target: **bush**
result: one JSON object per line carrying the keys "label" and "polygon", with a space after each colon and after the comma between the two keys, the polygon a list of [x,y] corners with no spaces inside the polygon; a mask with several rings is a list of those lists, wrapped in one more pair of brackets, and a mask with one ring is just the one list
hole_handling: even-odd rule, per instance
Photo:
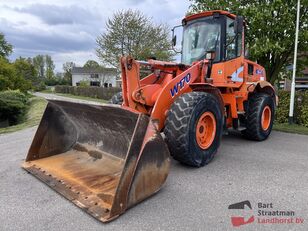
{"label": "bush", "polygon": [[290,93],[286,91],[279,91],[278,94],[279,99],[278,103],[278,107],[276,109],[276,119],[275,117],[276,122],[281,123],[287,123],[288,121],[289,112],[290,98]]}
{"label": "bush", "polygon": [[91,86],[55,86],[55,92],[58,93],[62,93],[76,95],[89,97],[102,99],[107,100],[111,99],[112,96],[118,92],[121,91],[121,88],[112,87],[108,88]]}
{"label": "bush", "polygon": [[41,91],[46,90],[46,86],[44,82],[42,81],[39,83],[35,86],[34,86],[33,90],[34,88],[34,91]]}
{"label": "bush", "polygon": [[[308,91],[297,91],[295,95],[294,110],[294,121],[298,124],[308,127]],[[290,96],[290,92],[281,90],[282,91],[278,91],[279,102],[278,106],[276,110],[275,119],[276,122],[281,123],[287,123],[288,121],[289,114]]]}
{"label": "bush", "polygon": [[304,105],[301,109],[301,112],[298,119],[299,124],[304,125],[302,126],[308,127],[308,105]]}
{"label": "bush", "polygon": [[79,84],[80,87],[86,87],[90,86],[90,82],[88,81],[80,81]]}
{"label": "bush", "polygon": [[18,90],[13,91],[11,90],[7,90],[9,91],[4,91],[0,92],[0,121],[8,121],[9,125],[13,125],[23,121],[25,115],[28,108],[28,97],[24,94],[22,93]]}

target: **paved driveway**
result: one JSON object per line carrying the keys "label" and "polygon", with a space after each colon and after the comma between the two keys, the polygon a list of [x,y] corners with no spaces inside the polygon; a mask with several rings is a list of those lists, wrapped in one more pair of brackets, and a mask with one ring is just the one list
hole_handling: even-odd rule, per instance
{"label": "paved driveway", "polygon": [[[25,157],[36,129],[35,127],[25,130],[0,136],[0,230],[75,230],[205,230],[235,230],[231,223],[231,216],[244,216],[246,222],[253,215],[254,222],[238,228],[236,230],[308,230],[308,136],[275,132],[265,142],[256,142],[244,140],[239,134],[233,134],[223,137],[222,144],[216,157],[208,166],[199,169],[186,167],[174,161],[167,181],[162,190],[157,194],[131,209],[111,223],[105,224],[99,222],[78,208],[19,167]],[[295,215],[288,218],[293,218],[292,223],[297,218],[305,219],[303,224],[259,224],[261,218],[286,218],[282,216],[258,216],[258,203],[269,204],[267,211],[294,211]],[[247,207],[243,210],[228,210],[228,205],[246,200],[250,200],[252,211]]]}
{"label": "paved driveway", "polygon": [[65,101],[80,103],[84,103],[97,105],[101,105],[102,103],[94,101],[85,100],[76,98],[72,98],[59,95],[47,93],[37,92],[35,92],[34,95],[45,98],[45,99],[49,99]]}

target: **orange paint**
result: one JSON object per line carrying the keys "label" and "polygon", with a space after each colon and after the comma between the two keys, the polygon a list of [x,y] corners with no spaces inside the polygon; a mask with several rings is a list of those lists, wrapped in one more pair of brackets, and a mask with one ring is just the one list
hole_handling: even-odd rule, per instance
{"label": "orange paint", "polygon": [[202,114],[197,123],[196,130],[196,139],[198,144],[200,148],[205,150],[208,149],[213,142],[215,137],[216,131],[216,120],[212,112],[206,112]]}
{"label": "orange paint", "polygon": [[[244,114],[245,110],[244,104],[248,101],[249,95],[256,91],[263,91],[275,97],[275,92],[270,83],[266,82],[266,73],[263,67],[249,60],[244,57],[244,30],[242,36],[242,46],[238,57],[216,63],[213,63],[210,78],[206,78],[209,66],[209,60],[202,60],[193,62],[190,66],[176,63],[159,61],[150,59],[146,62],[140,62],[135,60],[131,57],[121,57],[123,94],[124,102],[122,106],[148,115],[157,122],[159,130],[163,130],[167,112],[174,101],[183,94],[193,91],[204,91],[209,93],[213,93],[213,88],[217,89],[215,93],[222,102],[223,113],[226,118],[227,127],[233,127],[233,119],[238,119],[238,113]],[[229,12],[217,10],[219,11],[210,11],[184,17],[184,21],[190,21],[213,15],[217,13],[224,15],[232,19],[237,17]],[[139,74],[140,65],[145,65],[154,72],[141,80]]]}
{"label": "orange paint", "polygon": [[269,106],[265,106],[267,107],[264,107],[261,118],[261,122],[262,128],[265,132],[268,129],[271,123],[271,110]]}

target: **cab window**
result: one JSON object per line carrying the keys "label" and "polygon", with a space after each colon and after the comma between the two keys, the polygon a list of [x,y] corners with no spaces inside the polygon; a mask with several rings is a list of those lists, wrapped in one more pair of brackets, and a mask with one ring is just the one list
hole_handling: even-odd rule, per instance
{"label": "cab window", "polygon": [[237,57],[236,50],[236,43],[234,29],[234,20],[227,18],[226,29],[226,50],[225,57],[227,60],[232,59],[236,57]]}

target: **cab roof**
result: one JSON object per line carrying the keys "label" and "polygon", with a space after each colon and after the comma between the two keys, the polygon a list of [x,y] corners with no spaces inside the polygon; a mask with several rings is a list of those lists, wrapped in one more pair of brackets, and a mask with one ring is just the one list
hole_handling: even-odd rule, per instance
{"label": "cab roof", "polygon": [[233,19],[235,19],[236,15],[233,14],[227,11],[219,10],[214,10],[210,11],[207,11],[199,13],[186,16],[183,20],[183,22],[186,22],[194,20],[200,18],[204,17],[211,16],[218,13],[218,14],[225,15]]}

